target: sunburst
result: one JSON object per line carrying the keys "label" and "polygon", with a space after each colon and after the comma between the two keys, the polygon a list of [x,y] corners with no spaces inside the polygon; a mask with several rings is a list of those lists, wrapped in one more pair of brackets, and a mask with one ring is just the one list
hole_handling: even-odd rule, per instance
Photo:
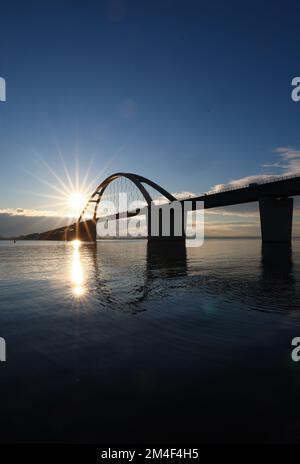
{"label": "sunburst", "polygon": [[[60,151],[61,167],[59,174],[39,155],[36,156],[46,169],[45,177],[38,176],[31,172],[26,171],[28,174],[40,183],[47,187],[47,192],[26,192],[48,200],[48,201],[39,206],[44,210],[48,210],[52,217],[54,216],[58,219],[52,228],[55,228],[65,224],[67,219],[68,224],[78,218],[99,181],[103,177],[109,162],[93,177],[91,175],[93,165],[93,161],[91,160],[86,170],[81,173],[79,163],[77,156],[75,159],[75,166],[72,171],[68,166]],[[40,226],[48,217],[38,219],[40,220],[36,224]],[[91,212],[86,211],[86,218]]]}

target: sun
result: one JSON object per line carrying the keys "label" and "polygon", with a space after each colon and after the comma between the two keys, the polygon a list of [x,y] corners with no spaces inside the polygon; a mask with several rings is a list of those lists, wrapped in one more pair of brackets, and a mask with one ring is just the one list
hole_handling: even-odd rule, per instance
{"label": "sun", "polygon": [[72,209],[77,211],[83,209],[85,205],[86,201],[84,194],[83,194],[79,192],[75,192],[77,193],[73,193],[69,196],[68,201],[69,205]]}
{"label": "sun", "polygon": [[81,213],[85,219],[93,217],[92,205],[88,203],[91,193],[95,191],[95,187],[99,182],[99,177],[103,177],[104,167],[92,178],[90,175],[92,167],[92,162],[91,160],[86,170],[81,176],[80,173],[79,160],[76,153],[75,160],[75,169],[69,170],[61,153],[59,152],[62,163],[59,173],[55,172],[53,168],[40,156],[38,157],[51,176],[47,175],[46,179],[36,176],[31,172],[26,172],[49,189],[48,191],[32,193],[43,198],[49,198],[51,202],[43,204],[43,207],[49,216],[57,217],[56,228],[65,223],[66,219],[70,219],[79,218]]}

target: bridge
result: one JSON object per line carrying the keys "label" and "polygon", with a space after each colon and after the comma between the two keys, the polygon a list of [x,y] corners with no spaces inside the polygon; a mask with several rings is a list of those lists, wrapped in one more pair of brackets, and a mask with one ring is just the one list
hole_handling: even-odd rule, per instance
{"label": "bridge", "polygon": [[[97,235],[97,223],[107,223],[111,221],[118,221],[127,218],[147,216],[147,222],[148,240],[185,240],[185,232],[184,228],[185,220],[185,203],[190,202],[193,211],[200,207],[206,209],[222,207],[253,202],[258,202],[259,206],[262,242],[291,242],[292,235],[293,197],[300,194],[300,176],[295,176],[276,178],[266,183],[253,183],[243,187],[208,192],[201,195],[178,200],[170,193],[154,182],[140,175],[120,172],[110,176],[100,183],[89,199],[77,222],[68,227],[64,227],[40,234],[40,239],[57,240],[70,240],[79,239],[83,241],[96,241]],[[130,196],[135,189],[135,201],[139,196],[138,207],[109,211],[107,203],[115,203],[111,200],[124,191]],[[181,205],[182,214],[180,219],[182,227],[180,233],[176,230],[175,217],[173,210],[174,204]],[[169,233],[165,235],[163,229],[163,212],[168,206]],[[158,210],[158,229],[153,232],[151,225],[151,216]],[[85,219],[86,212],[92,207],[92,214],[89,219]]]}

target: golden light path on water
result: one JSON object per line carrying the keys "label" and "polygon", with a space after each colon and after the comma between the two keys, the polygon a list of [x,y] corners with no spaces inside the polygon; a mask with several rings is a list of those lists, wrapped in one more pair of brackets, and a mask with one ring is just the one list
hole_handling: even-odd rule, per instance
{"label": "golden light path on water", "polygon": [[80,256],[80,252],[81,240],[73,240],[72,243],[73,250],[72,255],[71,274],[72,292],[75,297],[78,298],[82,297],[85,294],[84,279],[83,265],[82,265]]}

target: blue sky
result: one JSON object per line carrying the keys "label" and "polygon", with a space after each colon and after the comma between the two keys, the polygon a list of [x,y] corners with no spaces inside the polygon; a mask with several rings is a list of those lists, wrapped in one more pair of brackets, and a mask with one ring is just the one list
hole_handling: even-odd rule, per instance
{"label": "blue sky", "polygon": [[[71,173],[77,156],[83,174],[93,158],[93,175],[104,169],[103,176],[116,171],[132,171],[149,177],[172,192],[202,192],[218,184],[254,175],[289,173],[298,169],[300,105],[291,100],[291,79],[300,74],[300,46],[298,21],[300,5],[292,1],[264,2],[169,0],[152,1],[116,0],[100,1],[86,0],[18,1],[1,2],[0,27],[0,75],[6,79],[8,101],[0,104],[0,210],[19,208],[30,209],[44,209],[45,199],[32,193],[49,193],[49,187],[39,182],[36,177],[50,180],[51,175],[39,158],[43,159],[64,178],[60,156],[60,151]],[[298,155],[289,158],[288,148]],[[273,165],[284,160],[284,167]]]}

